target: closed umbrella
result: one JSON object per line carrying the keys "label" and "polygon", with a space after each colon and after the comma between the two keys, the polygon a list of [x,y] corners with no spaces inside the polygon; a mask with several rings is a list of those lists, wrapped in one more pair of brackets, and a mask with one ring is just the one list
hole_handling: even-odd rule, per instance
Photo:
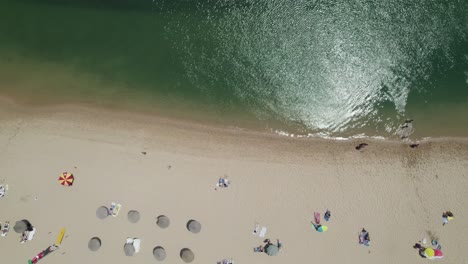
{"label": "closed umbrella", "polygon": [[157,217],[157,221],[156,222],[159,227],[164,229],[165,228],[169,227],[170,223],[170,219],[166,216],[165,215],[161,215]]}
{"label": "closed umbrella", "polygon": [[128,212],[128,218],[129,222],[134,223],[138,222],[140,219],[140,213],[137,211],[132,210]]}
{"label": "closed umbrella", "polygon": [[198,221],[194,220],[189,220],[187,224],[187,228],[190,232],[195,233],[199,233],[201,230],[201,225]]}
{"label": "closed umbrella", "polygon": [[180,251],[180,256],[183,261],[187,263],[189,263],[193,261],[194,259],[194,254],[190,249],[186,248],[185,248]]}
{"label": "closed umbrella", "polygon": [[91,251],[95,251],[99,250],[99,249],[101,246],[101,242],[100,238],[96,237],[92,237],[88,243],[88,247]]}
{"label": "closed umbrella", "polygon": [[273,256],[278,255],[276,254],[280,251],[279,250],[278,246],[273,244],[269,244],[265,249],[265,253],[268,255]]}
{"label": "closed umbrella", "polygon": [[107,207],[103,206],[99,207],[96,211],[96,216],[100,219],[104,219],[109,216],[109,209]]}
{"label": "closed umbrella", "polygon": [[124,252],[126,256],[133,256],[135,252],[135,246],[134,248],[133,244],[127,243],[124,246]]}
{"label": "closed umbrella", "polygon": [[153,249],[153,256],[157,259],[155,260],[162,261],[166,258],[166,252],[164,248],[160,246],[158,246]]}

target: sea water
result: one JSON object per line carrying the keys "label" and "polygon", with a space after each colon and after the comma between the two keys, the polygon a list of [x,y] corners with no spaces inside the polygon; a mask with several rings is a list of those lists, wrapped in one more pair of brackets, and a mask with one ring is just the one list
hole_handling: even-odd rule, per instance
{"label": "sea water", "polygon": [[468,136],[468,123],[465,116],[468,111],[468,2],[431,0],[400,1],[396,0],[383,1],[345,0],[327,1],[309,0],[83,0],[0,0],[0,92],[31,104],[68,103],[84,103],[117,107],[134,111],[155,112],[178,117],[212,121],[224,125],[230,125],[304,136],[339,137],[368,136],[399,138],[399,126],[407,119],[413,119],[414,137]]}

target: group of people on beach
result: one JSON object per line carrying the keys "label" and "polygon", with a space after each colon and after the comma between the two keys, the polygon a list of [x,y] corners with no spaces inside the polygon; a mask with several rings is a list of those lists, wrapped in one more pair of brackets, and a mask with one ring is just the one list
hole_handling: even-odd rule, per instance
{"label": "group of people on beach", "polygon": [[[326,232],[328,229],[328,227],[324,225],[321,224],[321,219],[320,213],[316,212],[314,212],[314,221],[311,221],[312,224],[316,231],[321,232]],[[324,215],[324,220],[328,222],[330,220],[331,214],[330,210],[327,209]]]}
{"label": "group of people on beach", "polygon": [[[411,133],[412,134],[414,132],[413,123],[412,125],[413,119],[406,119],[404,123],[400,126],[398,132],[400,135],[402,140],[407,139]],[[363,150],[369,144],[365,143],[360,143],[354,148],[357,150]],[[416,143],[412,143],[409,145],[411,148],[415,148],[419,147],[420,144]]]}
{"label": "group of people on beach", "polygon": [[[442,250],[441,252],[442,247],[437,240],[438,239],[432,239],[431,242],[432,247],[425,247],[426,241],[424,238],[422,242],[421,240],[412,247],[419,250],[418,251],[419,255],[423,258],[441,258],[443,257]],[[454,215],[451,211],[447,211],[442,213],[442,225],[444,226],[449,223],[449,221],[454,219]]]}
{"label": "group of people on beach", "polygon": [[[316,212],[314,212],[314,220],[312,221],[311,222],[313,226],[317,232],[326,232],[328,229],[328,227],[321,224],[320,215],[320,213]],[[366,246],[370,246],[370,236],[368,231],[364,228],[362,228],[361,233],[360,231],[358,235],[359,239],[359,244],[365,245]],[[328,222],[330,219],[331,215],[331,211],[327,209],[324,215],[324,220]]]}
{"label": "group of people on beach", "polygon": [[[254,247],[254,252],[265,252],[265,250],[270,246],[274,244],[269,240],[271,239],[266,239],[262,242],[264,242],[264,245],[261,245],[255,248]],[[278,238],[277,241],[276,245],[279,251],[282,247],[282,244]]]}

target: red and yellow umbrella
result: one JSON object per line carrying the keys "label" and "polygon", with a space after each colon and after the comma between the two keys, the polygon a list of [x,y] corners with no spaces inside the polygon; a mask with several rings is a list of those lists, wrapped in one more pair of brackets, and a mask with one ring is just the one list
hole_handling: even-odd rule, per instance
{"label": "red and yellow umbrella", "polygon": [[58,180],[61,185],[67,186],[71,186],[73,184],[74,178],[73,174],[72,174],[68,172],[63,172],[60,176]]}

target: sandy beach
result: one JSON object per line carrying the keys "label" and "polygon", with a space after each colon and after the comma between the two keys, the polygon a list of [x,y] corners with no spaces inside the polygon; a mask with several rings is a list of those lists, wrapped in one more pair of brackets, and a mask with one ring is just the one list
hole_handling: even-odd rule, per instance
{"label": "sandy beach", "polygon": [[[162,263],[184,263],[178,256],[182,248],[191,248],[195,255],[194,263],[215,263],[225,258],[232,258],[237,263],[427,263],[412,246],[419,240],[437,238],[445,255],[439,263],[464,263],[468,236],[468,206],[468,139],[434,139],[420,142],[419,148],[411,149],[407,143],[365,140],[369,145],[362,151],[356,151],[354,146],[362,141],[333,141],[284,137],[229,128],[218,128],[135,114],[74,106],[39,108],[28,108],[3,101],[0,105],[0,184],[9,184],[7,195],[0,199],[0,222],[28,219],[38,230],[33,240],[20,245],[20,236],[11,229],[7,237],[0,237],[3,263],[24,263],[54,242],[61,228],[66,227],[66,235],[59,249],[38,262],[56,264],[100,263],[129,264],[158,263],[152,253],[155,246],[163,246],[168,256]],[[262,244],[263,239],[252,234],[256,222],[268,228],[266,238],[282,240],[283,248],[276,257],[253,252],[253,248]],[[317,233],[310,224],[314,211],[324,213],[327,208],[331,210],[332,216],[326,233]],[[109,206],[111,202],[122,203],[122,209],[116,218],[111,217],[101,220],[95,216],[98,206]],[[123,246],[127,237],[141,238],[141,251],[131,258],[124,255]],[[73,187],[64,187],[57,182],[58,175],[65,171],[73,173],[76,178]],[[372,243],[369,248],[358,244],[358,233],[363,226],[370,232]],[[199,234],[189,233],[185,226],[189,219],[197,219],[203,225]],[[89,239],[96,236],[102,240],[100,251],[92,252],[87,247]],[[171,222],[169,228],[161,229],[155,224],[158,215],[167,215]],[[217,180],[226,174],[231,183],[229,188],[215,190]],[[456,216],[448,225],[442,226],[441,212],[451,210]],[[142,217],[138,223],[130,223],[127,219],[128,210],[138,210]]]}

